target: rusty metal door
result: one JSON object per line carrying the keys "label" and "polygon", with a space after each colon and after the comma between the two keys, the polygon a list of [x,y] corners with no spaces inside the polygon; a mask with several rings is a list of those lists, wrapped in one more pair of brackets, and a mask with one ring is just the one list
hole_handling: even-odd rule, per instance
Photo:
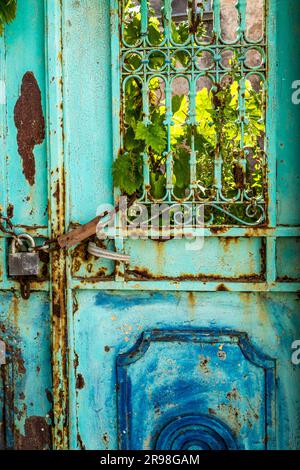
{"label": "rusty metal door", "polygon": [[[189,81],[187,126],[197,127],[197,94],[202,88],[195,83],[201,75],[217,83],[230,66],[226,52],[239,50],[238,70],[241,75],[236,119],[242,136],[247,134],[247,80],[252,73],[264,83],[266,112],[261,118],[266,127],[263,195],[247,197],[245,174],[247,140],[241,138],[241,152],[237,159],[236,196],[226,199],[222,179],[222,159],[217,151],[212,163],[214,198],[202,200],[197,180],[197,142],[190,146],[188,193],[192,207],[205,206],[204,227],[192,223],[193,240],[187,235],[162,241],[159,228],[154,234],[102,241],[101,247],[130,255],[130,263],[98,258],[88,252],[88,241],[70,249],[40,254],[40,275],[30,280],[30,299],[22,299],[19,281],[7,275],[7,257],[11,248],[11,235],[0,232],[1,273],[0,278],[0,447],[27,449],[65,448],[78,449],[300,449],[299,361],[297,351],[300,332],[299,307],[299,158],[299,67],[298,54],[300,9],[296,0],[257,0],[264,16],[262,36],[249,38],[248,19],[254,12],[250,0],[206,2],[208,9],[195,10],[194,2],[181,2],[190,8],[190,26],[199,17],[206,19],[213,43],[189,42],[195,30],[190,27],[185,44],[176,45],[171,38],[172,1],[150,2],[166,36],[164,44],[147,43],[150,20],[147,1],[134,2],[141,24],[134,45],[124,41],[129,23],[124,14],[124,1],[72,0],[55,1],[19,0],[17,17],[0,40],[0,80],[1,214],[13,222],[15,231],[30,233],[38,245],[94,218],[100,206],[117,203],[122,192],[113,186],[113,162],[126,153],[123,94],[130,77],[137,76],[142,85],[143,124],[151,128],[151,109],[147,100],[150,77],[164,79],[166,150],[164,173],[167,198],[163,201],[172,206],[179,202],[174,187],[173,117],[171,83],[178,76]],[[151,195],[152,176],[147,146],[143,149],[140,201],[149,209],[161,199]],[[198,49],[210,55],[211,65],[198,63]],[[178,53],[187,54],[186,69],[177,68]],[[246,65],[248,52],[260,55],[260,62]],[[151,54],[163,62],[159,71],[151,66]],[[135,70],[127,67],[130,53],[138,60]],[[224,22],[227,13],[238,25],[231,26]],[[236,34],[230,39],[222,37],[222,30]],[[186,9],[175,12],[183,21],[186,17]],[[201,249],[193,249],[194,240],[202,240]]]}

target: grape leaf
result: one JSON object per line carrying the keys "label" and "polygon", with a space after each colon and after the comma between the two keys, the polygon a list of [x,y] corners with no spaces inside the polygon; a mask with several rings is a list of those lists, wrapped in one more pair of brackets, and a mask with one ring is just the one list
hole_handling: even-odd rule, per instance
{"label": "grape leaf", "polygon": [[166,144],[166,130],[157,122],[146,127],[143,122],[138,122],[135,132],[135,140],[140,140],[144,141],[146,146],[152,148],[156,152],[160,154],[165,150]]}
{"label": "grape leaf", "polygon": [[189,164],[190,156],[187,150],[181,147],[179,147],[176,154],[174,158],[174,172],[176,179],[176,187],[182,189],[187,188],[190,182],[190,169]]}
{"label": "grape leaf", "polygon": [[119,188],[124,192],[129,195],[134,194],[140,187],[143,181],[143,178],[141,174],[141,168],[142,162],[141,157],[133,153],[129,153],[124,155],[119,155],[117,159],[113,164],[113,171],[114,185]]}

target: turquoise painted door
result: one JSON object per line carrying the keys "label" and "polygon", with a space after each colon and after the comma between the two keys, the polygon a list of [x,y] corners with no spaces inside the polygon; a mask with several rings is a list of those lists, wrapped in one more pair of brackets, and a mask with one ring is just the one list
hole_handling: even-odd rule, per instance
{"label": "turquoise painted door", "polygon": [[[44,0],[19,0],[17,20],[6,28],[0,47],[0,81],[1,215],[11,215],[16,233],[29,232],[38,245],[94,218],[100,206],[117,203],[122,191],[113,186],[112,163],[136,150],[134,141],[144,142],[140,163],[142,174],[138,196],[149,212],[155,203],[190,204],[195,213],[202,206],[205,226],[192,222],[183,236],[161,241],[161,226],[142,238],[133,237],[102,241],[101,247],[130,255],[129,263],[97,258],[88,252],[88,241],[70,248],[40,255],[40,276],[30,282],[31,294],[28,300],[22,299],[19,282],[8,275],[7,264],[11,235],[0,232],[1,273],[0,278],[0,448],[143,449],[299,449],[299,377],[297,342],[300,338],[299,289],[299,111],[297,85],[300,75],[298,56],[300,10],[296,0],[269,0],[265,4],[262,39],[247,26],[253,13],[252,1],[208,1],[206,11],[191,8],[185,43],[176,43],[170,0],[151,2],[154,13],[148,14],[146,1],[137,2],[129,16],[118,0]],[[239,85],[237,89],[235,115],[240,153],[235,157],[234,196],[224,180],[224,168],[234,163],[220,156],[220,136],[212,123],[216,138],[210,170],[212,193],[204,198],[199,167],[199,128],[204,120],[203,108],[199,114],[200,90],[219,91],[200,83],[205,77],[216,87],[233,63],[236,50]],[[126,105],[127,84],[133,79],[141,84],[136,102],[141,104],[141,131],[151,133],[153,115],[159,108],[163,118],[153,137],[164,134],[165,160],[160,169],[164,196],[153,195],[155,177],[151,149],[146,140],[126,136],[130,127]],[[260,144],[264,165],[254,161],[245,151],[251,149],[248,126],[250,93],[258,84],[263,84],[266,113],[259,116],[259,126],[266,126],[266,136]],[[180,148],[189,150],[185,168],[179,171],[175,148],[176,95],[185,95],[187,103],[179,132],[188,132]],[[249,194],[247,166],[250,161],[258,166],[257,175],[263,183],[261,193]],[[149,86],[154,78],[165,85],[152,85],[161,91],[163,105],[149,100]],[[197,36],[197,18],[205,20],[210,43]],[[148,40],[154,14],[160,24],[157,42]],[[187,193],[177,193],[179,174],[188,174]],[[224,33],[228,13],[236,22]],[[131,28],[137,12],[141,14],[136,28]],[[182,19],[187,17],[184,9],[175,13]],[[265,3],[258,0],[257,9]]]}

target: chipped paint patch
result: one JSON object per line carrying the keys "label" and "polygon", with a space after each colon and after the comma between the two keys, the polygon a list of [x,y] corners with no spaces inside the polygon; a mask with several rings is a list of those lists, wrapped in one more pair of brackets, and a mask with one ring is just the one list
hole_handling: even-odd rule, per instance
{"label": "chipped paint patch", "polygon": [[78,374],[76,380],[76,389],[83,389],[85,385],[85,382],[83,377],[82,374]]}
{"label": "chipped paint patch", "polygon": [[32,416],[26,419],[24,429],[24,434],[20,434],[19,432],[16,432],[16,449],[21,450],[47,450],[51,448],[51,428],[44,417],[36,416]]}
{"label": "chipped paint patch", "polygon": [[42,143],[45,137],[45,123],[41,101],[41,93],[37,82],[32,72],[28,72],[23,76],[20,96],[16,103],[14,110],[14,119],[17,130],[17,135],[18,151],[22,159],[23,168],[23,172],[27,181],[32,186],[35,182],[35,176],[36,168],[34,154],[34,146]]}

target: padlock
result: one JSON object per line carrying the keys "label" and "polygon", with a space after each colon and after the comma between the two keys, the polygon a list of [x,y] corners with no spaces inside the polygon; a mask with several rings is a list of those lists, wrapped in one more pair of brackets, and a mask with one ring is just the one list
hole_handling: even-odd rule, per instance
{"label": "padlock", "polygon": [[9,255],[9,275],[14,277],[23,276],[37,276],[39,273],[39,257],[38,253],[33,252],[29,251],[35,248],[35,244],[34,240],[30,235],[26,234],[18,235],[18,239],[22,240],[23,239],[27,240],[31,245],[28,251],[16,251],[16,240],[14,239],[12,243],[12,251]]}

